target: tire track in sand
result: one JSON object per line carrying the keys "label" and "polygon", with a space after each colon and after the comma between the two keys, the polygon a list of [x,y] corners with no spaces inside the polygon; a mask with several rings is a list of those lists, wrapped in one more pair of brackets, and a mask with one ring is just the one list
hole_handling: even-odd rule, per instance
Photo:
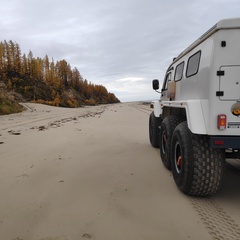
{"label": "tire track in sand", "polygon": [[238,224],[236,224],[234,220],[211,198],[197,198],[191,197],[189,198],[193,207],[196,211],[200,217],[201,220],[208,231],[213,240],[239,240],[240,238],[240,228]]}

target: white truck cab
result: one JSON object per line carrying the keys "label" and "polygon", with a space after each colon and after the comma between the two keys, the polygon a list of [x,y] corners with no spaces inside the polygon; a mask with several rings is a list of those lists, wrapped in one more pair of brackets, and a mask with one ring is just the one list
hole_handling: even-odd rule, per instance
{"label": "white truck cab", "polygon": [[[224,169],[225,157],[235,157],[240,158],[240,46],[240,18],[234,19],[229,19],[221,20],[186,49],[177,57],[173,61],[166,72],[162,87],[160,100],[152,103],[153,110],[149,120],[149,135],[151,144],[155,147],[159,147],[161,156],[163,163],[168,169],[172,169],[175,182],[180,189],[187,194],[197,196],[208,196],[214,194],[220,187],[222,182]],[[154,91],[159,89],[159,81],[155,79],[153,82]]]}

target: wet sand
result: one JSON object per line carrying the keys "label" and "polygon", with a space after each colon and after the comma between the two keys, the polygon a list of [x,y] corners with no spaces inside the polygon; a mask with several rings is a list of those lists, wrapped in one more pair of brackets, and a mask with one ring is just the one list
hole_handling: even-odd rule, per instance
{"label": "wet sand", "polygon": [[240,233],[240,187],[239,161],[232,160],[233,167],[227,167],[223,188],[215,197],[202,199],[187,197],[177,189],[172,177],[172,173],[163,167],[158,150],[151,147],[148,138],[148,118],[151,111],[148,105],[144,105],[137,103],[129,103],[72,109],[59,108],[36,104],[25,104],[28,110],[22,113],[0,117],[0,239],[7,240],[76,240],[85,239],[108,240],[143,240],[176,239],[180,240],[191,239],[239,239]]}

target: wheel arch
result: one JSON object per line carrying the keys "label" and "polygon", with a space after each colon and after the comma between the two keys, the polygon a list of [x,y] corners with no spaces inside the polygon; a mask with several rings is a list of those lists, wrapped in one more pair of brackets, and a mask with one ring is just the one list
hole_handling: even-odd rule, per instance
{"label": "wheel arch", "polygon": [[198,100],[192,100],[188,101],[172,101],[164,102],[162,108],[162,117],[163,119],[168,116],[171,115],[183,115],[186,119],[189,128],[192,133],[197,134],[207,134],[207,130],[205,122],[206,109],[204,108],[202,103]]}

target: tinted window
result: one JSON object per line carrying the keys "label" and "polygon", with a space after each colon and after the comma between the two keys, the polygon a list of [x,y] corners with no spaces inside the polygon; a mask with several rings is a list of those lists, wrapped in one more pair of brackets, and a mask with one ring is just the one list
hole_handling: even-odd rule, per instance
{"label": "tinted window", "polygon": [[177,81],[181,80],[183,75],[184,62],[180,63],[179,66],[178,64],[176,68],[174,80]]}
{"label": "tinted window", "polygon": [[186,76],[189,77],[194,75],[197,74],[199,67],[201,52],[202,51],[200,51],[196,53],[190,57],[189,58],[187,68]]}
{"label": "tinted window", "polygon": [[167,90],[167,84],[169,80],[170,82],[171,78],[171,72],[167,73],[167,74],[164,81],[163,88],[162,90]]}

